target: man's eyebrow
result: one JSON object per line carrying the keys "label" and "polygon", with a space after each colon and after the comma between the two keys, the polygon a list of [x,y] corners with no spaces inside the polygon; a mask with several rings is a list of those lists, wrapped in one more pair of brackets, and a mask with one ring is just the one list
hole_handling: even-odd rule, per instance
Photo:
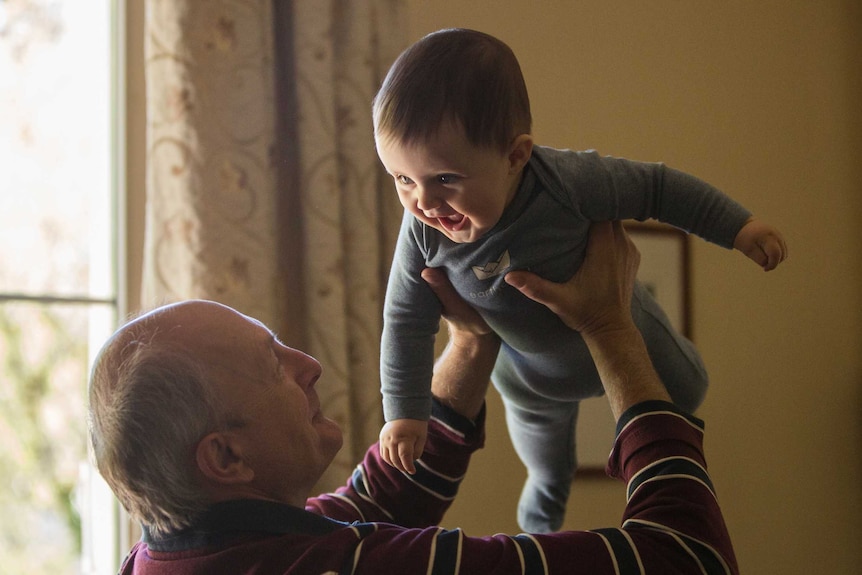
{"label": "man's eyebrow", "polygon": [[255,335],[254,338],[266,342],[266,345],[271,345],[272,341],[279,342],[277,334],[265,324],[259,320],[250,316],[246,316],[250,322],[262,331],[264,335]]}
{"label": "man's eyebrow", "polygon": [[262,345],[266,348],[268,352],[274,354],[275,352],[275,347],[279,341],[276,336],[272,331],[267,331],[266,337],[262,337],[261,340]]}

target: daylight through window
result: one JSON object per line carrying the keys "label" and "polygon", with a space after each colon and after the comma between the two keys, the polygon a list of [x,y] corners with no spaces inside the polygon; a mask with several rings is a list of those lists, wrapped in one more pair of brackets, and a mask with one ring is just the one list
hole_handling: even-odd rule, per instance
{"label": "daylight through window", "polygon": [[116,170],[111,153],[115,149],[116,73],[111,61],[115,38],[111,0],[64,1],[53,0],[0,0],[0,231],[0,466],[5,480],[0,483],[0,571],[11,573],[99,573],[116,571],[116,507],[88,463],[86,436],[86,381],[92,356],[114,327],[117,316],[117,268]]}

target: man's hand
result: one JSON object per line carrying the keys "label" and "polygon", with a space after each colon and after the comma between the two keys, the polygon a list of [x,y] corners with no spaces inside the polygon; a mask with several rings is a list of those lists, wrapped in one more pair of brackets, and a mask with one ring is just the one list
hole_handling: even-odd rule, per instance
{"label": "man's hand", "polygon": [[416,472],[414,463],[422,454],[427,437],[428,422],[424,421],[411,419],[398,419],[386,423],[382,428],[379,439],[380,453],[386,462],[400,471],[412,474]]}
{"label": "man's hand", "polygon": [[432,394],[441,402],[469,419],[475,419],[481,410],[490,379],[490,375],[499,350],[500,340],[478,313],[458,295],[441,269],[426,268],[421,275],[435,293],[442,305],[442,317],[447,321],[449,337],[447,346],[436,363],[432,380]]}
{"label": "man's hand", "polygon": [[599,374],[614,416],[617,420],[630,407],[641,402],[651,400],[670,401],[670,397],[654,369],[641,334],[635,325],[631,315],[631,298],[640,257],[638,252],[620,222],[592,223],[585,260],[577,272],[567,283],[555,284],[527,272],[511,272],[504,279],[527,296],[545,305],[554,312],[570,327],[579,331],[587,344]]}
{"label": "man's hand", "polygon": [[583,335],[609,327],[632,323],[630,310],[633,287],[640,261],[640,254],[620,222],[605,222],[592,224],[585,259],[580,269],[568,282],[558,284],[548,281],[530,272],[514,271],[506,275],[505,281],[532,299],[545,305],[560,317],[565,324]]}
{"label": "man's hand", "polygon": [[482,317],[465,301],[459,295],[452,286],[443,270],[436,268],[426,268],[421,272],[421,276],[432,289],[442,305],[442,316],[447,322],[450,333],[459,334],[470,334],[480,336],[493,333]]}

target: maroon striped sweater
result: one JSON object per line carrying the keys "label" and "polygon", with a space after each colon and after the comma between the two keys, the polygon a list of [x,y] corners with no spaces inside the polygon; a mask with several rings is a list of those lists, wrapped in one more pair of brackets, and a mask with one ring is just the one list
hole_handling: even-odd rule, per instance
{"label": "maroon striped sweater", "polygon": [[234,501],[215,505],[188,530],[156,539],[144,529],[144,539],[133,548],[120,573],[145,575],[240,574],[476,574],[566,573],[594,575],[636,573],[739,573],[732,546],[706,466],[702,448],[703,423],[664,402],[649,402],[630,409],[620,420],[616,443],[607,468],[609,474],[628,483],[627,501],[621,526],[592,531],[470,537],[458,529],[446,530],[436,526],[454,497],[472,454],[483,442],[484,425],[482,417],[476,425],[435,403],[426,449],[415,476],[406,476],[382,462],[376,445],[371,447],[345,486],[332,493],[309,499],[305,510],[273,502],[256,500]]}

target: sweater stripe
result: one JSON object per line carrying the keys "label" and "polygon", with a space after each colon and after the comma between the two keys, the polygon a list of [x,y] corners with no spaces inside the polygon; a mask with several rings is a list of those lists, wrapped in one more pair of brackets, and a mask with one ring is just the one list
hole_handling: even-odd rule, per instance
{"label": "sweater stripe", "polygon": [[462,481],[466,475],[454,476],[450,476],[440,472],[430,467],[421,459],[415,461],[417,466],[421,466],[430,473],[444,480],[455,483]]}
{"label": "sweater stripe", "polygon": [[411,482],[425,491],[437,498],[444,501],[450,501],[454,499],[457,494],[460,483],[460,479],[454,479],[438,473],[432,470],[425,465],[420,460],[416,468],[416,472],[414,475],[404,474]]}
{"label": "sweater stripe", "polygon": [[680,545],[692,554],[696,559],[704,574],[709,575],[728,575],[730,571],[727,565],[721,557],[710,547],[692,537],[674,533],[674,537],[680,540]]}
{"label": "sweater stripe", "polygon": [[704,431],[704,427],[701,421],[693,416],[689,416],[684,413],[668,410],[662,411],[651,411],[635,414],[631,414],[625,419],[621,417],[620,421],[618,422],[616,435],[618,436],[635,422],[641,419],[658,415],[666,415],[676,417],[683,421],[703,435]]}
{"label": "sweater stripe", "polygon": [[522,559],[523,575],[546,575],[548,571],[546,559],[543,551],[539,543],[533,536],[526,534],[520,534],[510,538],[518,545]]}
{"label": "sweater stripe", "polygon": [[621,575],[643,575],[644,571],[640,558],[632,541],[621,529],[613,528],[605,528],[591,531],[602,537],[607,545],[616,565],[616,572]]}
{"label": "sweater stripe", "polygon": [[377,531],[378,526],[374,523],[355,523],[350,525],[358,540],[357,544],[354,548],[353,553],[346,556],[345,560],[339,575],[353,575],[358,564],[365,538]]}
{"label": "sweater stripe", "polygon": [[354,489],[359,497],[377,508],[387,517],[391,520],[395,520],[394,519],[391,513],[379,505],[370,494],[367,485],[367,481],[366,472],[364,467],[361,463],[355,470],[351,478],[351,482]]}
{"label": "sweater stripe", "polygon": [[448,530],[441,529],[436,535],[429,567],[429,575],[458,575],[460,568],[461,555],[463,538],[463,533],[460,529]]}
{"label": "sweater stripe", "polygon": [[624,523],[623,528],[640,527],[663,532],[674,538],[684,550],[696,560],[700,566],[702,573],[710,575],[729,575],[732,571],[723,556],[713,547],[695,538],[676,530],[654,522],[636,519],[630,519]]}
{"label": "sweater stripe", "polygon": [[715,498],[715,490],[707,471],[698,463],[690,458],[680,457],[669,457],[654,462],[641,470],[629,481],[627,489],[627,500],[631,499],[635,492],[646,483],[659,479],[678,478],[685,478],[694,480],[704,485]]}
{"label": "sweater stripe", "polygon": [[358,545],[354,548],[354,552],[346,557],[342,568],[339,572],[339,575],[352,575],[355,571],[356,567],[358,564],[359,559],[364,541],[359,541]]}
{"label": "sweater stripe", "polygon": [[339,493],[332,492],[325,494],[326,496],[340,501],[347,505],[355,511],[360,522],[366,522],[366,519],[360,508],[357,506],[353,500]]}
{"label": "sweater stripe", "polygon": [[465,437],[465,433],[448,424],[448,423],[432,415],[430,419],[438,423],[442,427],[449,431],[451,433],[463,440]]}

